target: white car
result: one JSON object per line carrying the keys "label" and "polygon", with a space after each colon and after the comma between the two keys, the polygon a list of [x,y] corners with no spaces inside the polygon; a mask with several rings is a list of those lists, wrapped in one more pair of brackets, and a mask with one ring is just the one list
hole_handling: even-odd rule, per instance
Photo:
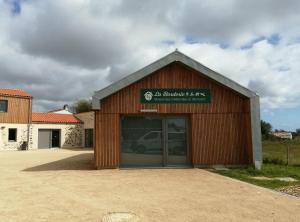
{"label": "white car", "polygon": [[[161,154],[163,151],[162,146],[163,148],[162,140],[163,142],[162,136],[162,132],[160,131],[150,131],[138,139],[136,144],[134,148],[135,153],[146,154],[150,153],[153,154]],[[186,150],[185,147],[186,143],[185,140],[179,140],[181,139],[177,140],[169,140],[169,143],[173,143],[171,148],[170,146],[168,150],[169,154],[184,155]],[[186,136],[181,132],[168,132],[169,136],[173,134],[174,136],[176,133],[177,137],[179,134],[183,135],[183,139]]]}

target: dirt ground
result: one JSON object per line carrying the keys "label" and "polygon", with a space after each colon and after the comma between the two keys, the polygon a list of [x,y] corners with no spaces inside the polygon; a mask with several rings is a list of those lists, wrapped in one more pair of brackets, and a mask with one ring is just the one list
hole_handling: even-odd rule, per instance
{"label": "dirt ground", "polygon": [[300,221],[300,199],[238,181],[198,169],[165,169],[93,170],[91,166],[92,151],[64,150],[40,150],[36,151],[16,151],[0,152],[0,221],[10,222],[29,221],[33,222],[52,221],[61,221],[68,222],[87,221],[100,222],[104,215],[111,212],[130,212],[137,215],[141,221],[181,221],[269,221]]}

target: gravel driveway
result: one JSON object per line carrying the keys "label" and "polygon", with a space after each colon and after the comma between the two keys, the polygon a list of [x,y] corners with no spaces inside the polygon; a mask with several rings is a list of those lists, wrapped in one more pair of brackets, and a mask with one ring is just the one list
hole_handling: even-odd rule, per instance
{"label": "gravel driveway", "polygon": [[92,151],[72,150],[40,150],[36,151],[26,151],[0,152],[0,221],[10,222],[29,221],[33,222],[50,221],[63,221],[68,222],[87,221],[100,222],[103,216],[112,212],[129,212],[138,216],[141,221],[196,221],[300,221],[300,199],[248,184],[198,169],[151,169],[117,170],[93,170],[91,166]]}

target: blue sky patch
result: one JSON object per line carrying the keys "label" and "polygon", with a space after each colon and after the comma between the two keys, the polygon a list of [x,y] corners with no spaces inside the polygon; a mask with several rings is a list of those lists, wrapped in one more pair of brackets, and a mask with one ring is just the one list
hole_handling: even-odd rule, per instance
{"label": "blue sky patch", "polygon": [[229,47],[229,44],[225,43],[221,43],[219,44],[220,48],[225,49]]}
{"label": "blue sky patch", "polygon": [[257,38],[256,38],[251,41],[250,42],[245,44],[240,47],[242,49],[249,49],[253,47],[253,45],[257,43],[258,42],[262,41],[266,39],[266,38],[262,36]]}
{"label": "blue sky patch", "polygon": [[273,45],[277,45],[280,41],[281,38],[280,37],[278,34],[274,34],[272,35],[268,38],[266,38],[268,42],[269,43]]}
{"label": "blue sky patch", "polygon": [[215,44],[219,45],[220,48],[225,49],[229,47],[229,44],[224,42],[217,41],[213,39],[209,38],[205,38],[197,37],[187,36],[184,41],[185,43],[190,44],[195,44],[204,43],[211,44]]}
{"label": "blue sky patch", "polygon": [[192,44],[196,44],[201,42],[200,39],[200,38],[189,36],[187,36],[184,41],[185,43]]}
{"label": "blue sky patch", "polygon": [[290,68],[285,66],[280,66],[278,69],[278,71],[283,72],[290,71]]}
{"label": "blue sky patch", "polygon": [[169,45],[174,45],[175,43],[175,41],[173,40],[164,40],[163,39],[162,44]]}
{"label": "blue sky patch", "polygon": [[273,128],[273,130],[276,129],[281,129],[289,131],[293,131],[298,128],[300,128],[300,120],[299,115],[300,111],[300,107],[295,107],[297,108],[281,108],[273,109],[266,111],[262,111],[261,118],[263,120],[268,122],[272,124]]}
{"label": "blue sky patch", "polygon": [[249,49],[251,48],[257,43],[264,40],[267,40],[268,43],[273,45],[277,45],[280,41],[280,36],[278,34],[274,34],[268,37],[262,36],[256,38],[252,40],[248,43],[245,44],[240,47],[242,49]]}
{"label": "blue sky patch", "polygon": [[12,15],[16,15],[21,13],[21,4],[20,0],[6,0],[6,1],[10,6],[10,10],[12,14]]}

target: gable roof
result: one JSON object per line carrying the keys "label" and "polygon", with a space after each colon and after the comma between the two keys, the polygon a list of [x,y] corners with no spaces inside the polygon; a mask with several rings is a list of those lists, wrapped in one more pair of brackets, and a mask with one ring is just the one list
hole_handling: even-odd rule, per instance
{"label": "gable roof", "polygon": [[199,72],[199,74],[206,76],[211,79],[223,85],[228,87],[237,92],[249,98],[256,96],[256,93],[228,78],[210,69],[191,58],[176,50],[162,58],[143,68],[110,85],[107,87],[95,92],[92,98],[93,109],[98,110],[100,109],[100,100],[126,87],[143,78],[164,67],[165,66],[174,62],[179,62]]}
{"label": "gable roof", "polygon": [[83,122],[74,116],[76,115],[70,114],[61,114],[55,113],[37,112],[33,112],[32,115],[32,122],[47,123],[81,123]]}
{"label": "gable roof", "polygon": [[16,89],[4,88],[0,88],[0,95],[7,96],[22,97],[31,97],[31,95],[25,91],[20,89]]}

